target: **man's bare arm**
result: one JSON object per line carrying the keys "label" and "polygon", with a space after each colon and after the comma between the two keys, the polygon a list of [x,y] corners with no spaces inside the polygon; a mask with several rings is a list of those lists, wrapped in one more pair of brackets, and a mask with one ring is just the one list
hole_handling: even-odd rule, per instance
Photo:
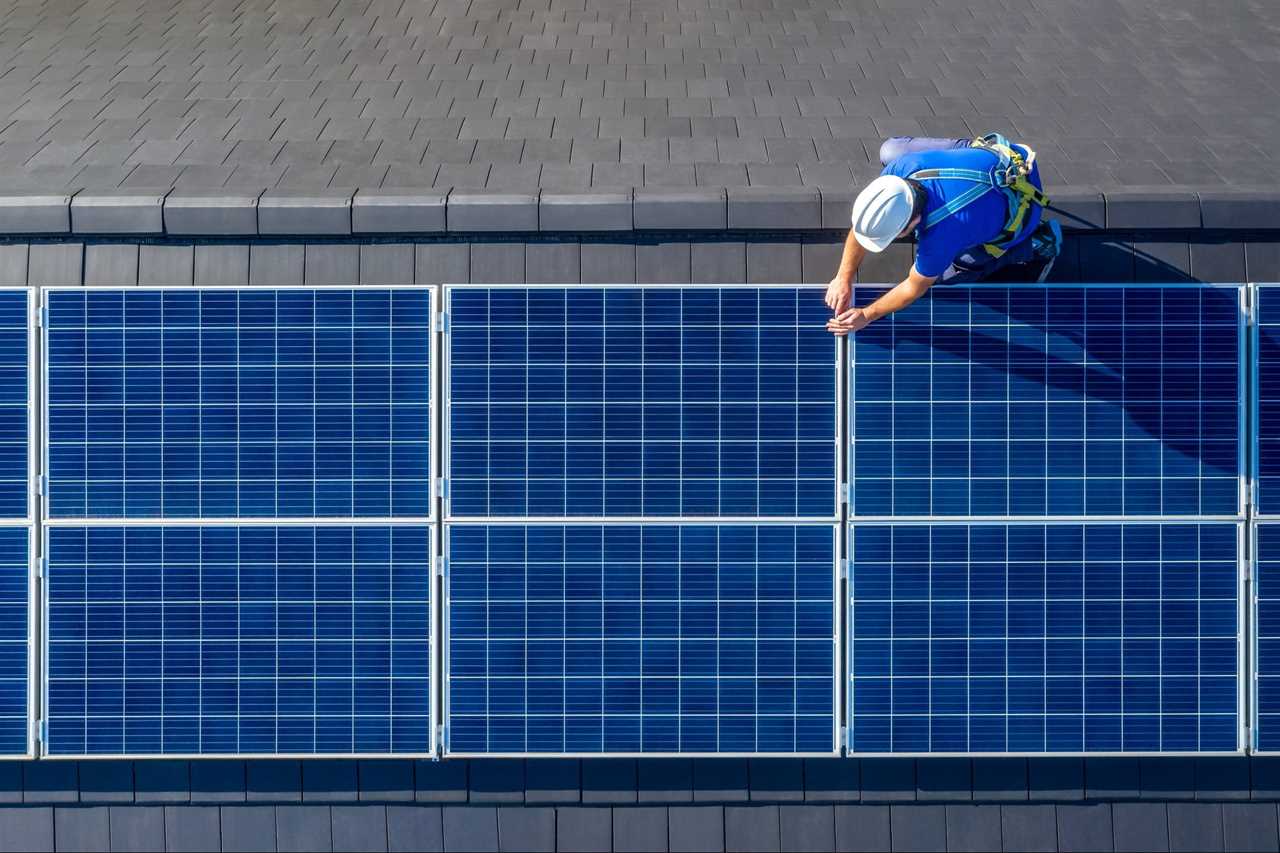
{"label": "man's bare arm", "polygon": [[923,295],[937,279],[933,277],[922,276],[913,268],[905,279],[872,303],[861,308],[851,308],[839,314],[828,321],[827,328],[834,334],[841,336],[860,330],[872,321],[907,307]]}
{"label": "man's bare arm", "polygon": [[852,291],[854,277],[867,252],[856,239],[854,232],[851,228],[847,236],[838,270],[828,286],[825,299],[826,305],[835,312],[840,312],[847,308]]}

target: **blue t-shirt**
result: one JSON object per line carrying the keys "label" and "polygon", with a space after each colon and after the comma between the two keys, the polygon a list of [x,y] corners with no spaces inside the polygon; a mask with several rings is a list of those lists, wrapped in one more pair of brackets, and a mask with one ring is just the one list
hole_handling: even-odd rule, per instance
{"label": "blue t-shirt", "polygon": [[[993,240],[999,235],[1007,222],[1009,207],[1006,193],[993,190],[929,229],[917,228],[916,272],[925,277],[939,277],[959,255]],[[978,148],[961,148],[929,151],[907,154],[891,162],[881,173],[906,178],[918,170],[930,168],[960,168],[988,171],[999,161],[995,154]],[[970,181],[929,179],[921,181],[928,195],[925,217],[931,212],[974,186]],[[1032,205],[1014,243],[1020,242],[1036,228],[1041,218],[1041,207]],[[1038,167],[1034,163],[1028,180],[1042,190]],[[1013,146],[1025,155],[1027,150],[1021,146]]]}

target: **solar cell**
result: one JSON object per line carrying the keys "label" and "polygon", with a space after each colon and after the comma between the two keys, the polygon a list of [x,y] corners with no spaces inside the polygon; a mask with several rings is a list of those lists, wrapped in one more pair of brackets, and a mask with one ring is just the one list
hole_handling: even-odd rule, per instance
{"label": "solar cell", "polygon": [[423,517],[431,515],[431,289],[153,289],[132,289],[49,290],[46,295],[48,512],[55,518],[278,518]]}
{"label": "solar cell", "polygon": [[453,754],[598,753],[832,753],[835,748],[835,598],[834,529],[829,525],[450,525],[447,531],[447,752]]}
{"label": "solar cell", "polygon": [[1232,516],[1241,513],[1242,316],[1239,287],[1024,286],[935,287],[928,298],[855,334],[851,347],[851,454],[852,512],[859,517],[1022,516]]}
{"label": "solar cell", "polygon": [[856,524],[850,542],[850,751],[861,753],[925,753],[1232,752],[1241,749],[1241,681],[1240,528],[1236,523],[942,524]]}
{"label": "solar cell", "polygon": [[413,525],[257,526],[54,526],[47,528],[46,749],[52,755],[425,754],[431,753],[431,528]]}
{"label": "solar cell", "polygon": [[796,287],[453,287],[448,289],[448,509],[454,517],[783,517],[834,518],[836,511],[836,346],[824,327],[827,312],[819,289]]}
{"label": "solar cell", "polygon": [[30,533],[27,527],[0,527],[0,756],[22,756],[30,753],[28,711],[30,664],[29,630],[30,626]]}

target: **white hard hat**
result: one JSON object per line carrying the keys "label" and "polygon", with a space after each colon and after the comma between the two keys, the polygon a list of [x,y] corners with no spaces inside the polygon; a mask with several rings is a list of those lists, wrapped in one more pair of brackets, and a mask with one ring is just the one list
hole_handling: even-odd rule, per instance
{"label": "white hard hat", "polygon": [[895,240],[912,219],[915,197],[912,187],[904,178],[891,175],[882,175],[874,180],[858,194],[853,204],[851,219],[853,231],[858,242],[868,251],[876,253],[881,252]]}

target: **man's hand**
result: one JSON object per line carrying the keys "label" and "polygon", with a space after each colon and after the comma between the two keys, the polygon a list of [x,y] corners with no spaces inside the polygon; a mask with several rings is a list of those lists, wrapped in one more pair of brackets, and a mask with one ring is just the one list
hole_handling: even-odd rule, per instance
{"label": "man's hand", "polygon": [[856,332],[865,327],[872,319],[863,308],[851,308],[838,314],[827,322],[827,330],[838,336],[844,336],[850,333]]}
{"label": "man's hand", "polygon": [[851,281],[843,275],[837,274],[828,285],[825,296],[825,304],[834,312],[841,312],[847,307],[852,293]]}

